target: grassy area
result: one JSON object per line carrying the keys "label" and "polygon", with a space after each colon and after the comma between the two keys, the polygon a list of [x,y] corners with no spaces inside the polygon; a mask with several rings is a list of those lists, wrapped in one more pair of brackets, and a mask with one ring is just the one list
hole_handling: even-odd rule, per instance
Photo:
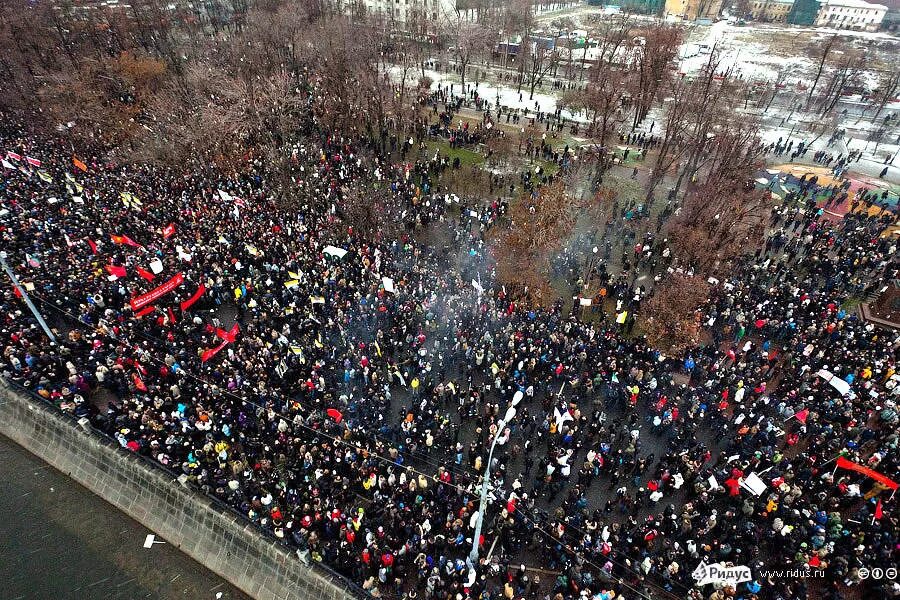
{"label": "grassy area", "polygon": [[[609,171],[604,176],[603,187],[609,188],[617,192],[620,205],[623,205],[628,202],[635,202],[642,203],[644,199],[644,191],[642,185],[637,181],[630,178],[625,173]],[[657,203],[659,209],[661,209],[660,205],[666,204],[664,203]]]}
{"label": "grassy area", "polygon": [[538,165],[542,166],[545,175],[555,175],[559,170],[559,165],[552,161],[538,160],[534,161],[534,165]]}
{"label": "grassy area", "polygon": [[851,312],[856,309],[859,305],[863,303],[863,298],[855,297],[851,297],[846,300],[842,303],[841,308],[848,312]]}
{"label": "grassy area", "polygon": [[645,163],[645,161],[640,158],[640,148],[631,148],[627,159],[623,160],[624,150],[617,149],[615,150],[615,154],[620,160],[620,164],[624,166],[632,166]]}
{"label": "grassy area", "polygon": [[426,141],[429,159],[437,151],[443,156],[448,156],[451,162],[458,157],[462,167],[473,166],[481,166],[484,162],[484,158],[480,153],[464,148],[451,148],[449,142],[441,140]]}

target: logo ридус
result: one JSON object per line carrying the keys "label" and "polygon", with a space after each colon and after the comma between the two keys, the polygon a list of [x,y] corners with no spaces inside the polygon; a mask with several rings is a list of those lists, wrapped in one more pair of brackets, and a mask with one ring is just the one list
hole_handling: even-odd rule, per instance
{"label": "logo \u0440\u0438\u0434\u0443\u0441", "polygon": [[745,566],[730,566],[723,562],[708,564],[704,561],[699,564],[691,574],[696,581],[698,586],[714,583],[733,585],[752,580],[751,569]]}

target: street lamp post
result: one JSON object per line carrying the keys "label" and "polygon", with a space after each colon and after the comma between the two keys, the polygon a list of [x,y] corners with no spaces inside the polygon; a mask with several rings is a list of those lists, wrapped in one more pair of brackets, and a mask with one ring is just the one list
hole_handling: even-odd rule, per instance
{"label": "street lamp post", "polygon": [[511,403],[504,416],[497,424],[497,430],[491,445],[485,469],[480,496],[478,515],[472,542],[472,548],[467,561],[468,573],[468,585],[474,585],[476,577],[476,572],[475,568],[479,559],[479,542],[483,526],[484,517],[487,505],[492,459],[495,448],[504,428],[515,418],[518,404],[522,401],[523,395],[522,391],[516,391]]}
{"label": "street lamp post", "polygon": [[0,266],[7,274],[13,285],[19,292],[34,316],[51,342],[56,343],[56,338],[38,310],[32,302],[28,295],[26,290],[23,288],[14,272],[8,265],[6,261],[7,255],[5,251],[0,251]]}

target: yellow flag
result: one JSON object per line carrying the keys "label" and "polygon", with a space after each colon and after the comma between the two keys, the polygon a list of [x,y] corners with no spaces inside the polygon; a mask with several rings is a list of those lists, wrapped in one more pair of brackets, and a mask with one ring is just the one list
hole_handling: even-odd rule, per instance
{"label": "yellow flag", "polygon": [[620,313],[617,316],[616,320],[617,324],[624,324],[626,320],[628,313],[628,311],[624,311]]}
{"label": "yellow flag", "polygon": [[234,291],[235,299],[237,299],[241,298],[243,294],[241,288],[239,287],[237,288],[235,288]]}
{"label": "yellow flag", "polygon": [[289,289],[299,285],[299,281],[296,279],[292,279],[284,282],[285,287]]}

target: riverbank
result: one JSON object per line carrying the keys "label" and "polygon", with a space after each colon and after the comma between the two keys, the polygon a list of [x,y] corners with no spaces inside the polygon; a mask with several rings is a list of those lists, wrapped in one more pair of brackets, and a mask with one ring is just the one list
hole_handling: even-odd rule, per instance
{"label": "riverbank", "polygon": [[146,550],[142,544],[150,531],[91,492],[5,437],[0,436],[0,515],[0,585],[4,590],[2,596],[8,600],[57,599],[105,600],[120,599],[197,599],[250,600],[247,596],[169,544],[158,543]]}

